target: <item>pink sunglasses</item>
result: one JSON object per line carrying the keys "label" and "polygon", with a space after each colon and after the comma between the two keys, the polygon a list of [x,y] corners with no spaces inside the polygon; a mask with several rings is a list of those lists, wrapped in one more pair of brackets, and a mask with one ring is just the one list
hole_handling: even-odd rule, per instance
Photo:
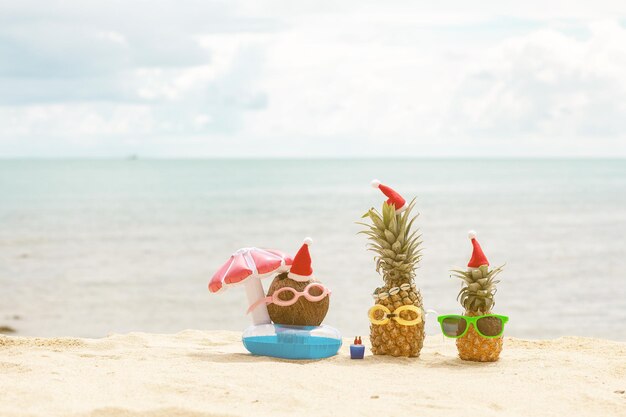
{"label": "pink sunglasses", "polygon": [[[303,296],[308,300],[312,302],[318,302],[327,296],[331,294],[330,290],[320,283],[309,283],[301,293],[290,287],[283,287],[276,291],[270,296],[260,299],[249,307],[247,313],[249,313],[262,304],[275,304],[279,306],[290,306],[297,302],[299,298]],[[287,300],[280,299],[279,295],[286,292],[292,293],[292,297]],[[313,295],[310,291],[314,288],[318,288],[323,292],[319,295]]]}

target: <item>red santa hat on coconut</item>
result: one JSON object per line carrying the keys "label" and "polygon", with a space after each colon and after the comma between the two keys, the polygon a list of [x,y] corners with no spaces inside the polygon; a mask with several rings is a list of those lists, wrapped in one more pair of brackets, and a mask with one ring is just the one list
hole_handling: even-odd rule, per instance
{"label": "red santa hat on coconut", "polygon": [[476,232],[472,230],[468,232],[468,236],[471,241],[473,248],[472,256],[467,266],[470,268],[478,268],[484,265],[490,265],[479,243],[476,238]]}
{"label": "red santa hat on coconut", "polygon": [[375,179],[371,181],[372,187],[377,188],[387,197],[388,197],[387,204],[394,206],[396,213],[400,213],[406,209],[406,201],[401,195],[391,188],[387,186],[382,184],[379,180]]}
{"label": "red santa hat on coconut", "polygon": [[311,265],[311,260],[309,250],[309,246],[312,242],[312,238],[306,237],[301,247],[293,259],[292,265],[288,274],[288,278],[301,282],[310,281],[313,277],[313,271]]}

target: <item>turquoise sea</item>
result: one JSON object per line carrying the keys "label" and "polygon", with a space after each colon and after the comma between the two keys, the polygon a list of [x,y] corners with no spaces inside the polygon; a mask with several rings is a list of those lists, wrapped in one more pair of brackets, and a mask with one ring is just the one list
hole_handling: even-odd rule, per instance
{"label": "turquoise sea", "polygon": [[[332,288],[331,307],[325,323],[339,328],[346,337],[368,334],[367,309],[372,305],[371,291],[382,282],[356,222],[370,206],[379,207],[384,198],[368,184],[373,177],[393,186],[408,199],[416,196],[420,216],[417,223],[423,234],[424,255],[417,276],[427,308],[442,313],[461,312],[456,297],[460,285],[447,273],[451,267],[464,267],[471,253],[466,231],[474,228],[492,265],[506,264],[496,298],[496,312],[511,316],[506,333],[516,337],[541,338],[576,335],[626,340],[626,160],[473,160],[451,159],[359,160],[1,160],[0,167],[0,325],[14,328],[18,335],[99,337],[115,331],[175,332],[186,328],[243,330],[250,322],[243,288],[232,288],[222,294],[208,294],[207,283],[214,272],[236,249],[246,246],[267,246],[295,253],[306,235],[315,239],[311,249],[316,277]],[[432,315],[427,330],[431,334],[437,331]]]}

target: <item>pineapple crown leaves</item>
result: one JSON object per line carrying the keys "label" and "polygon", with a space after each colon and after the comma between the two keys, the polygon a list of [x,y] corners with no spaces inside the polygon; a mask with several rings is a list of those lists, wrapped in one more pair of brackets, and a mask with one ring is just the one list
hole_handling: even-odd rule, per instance
{"label": "pineapple crown leaves", "polygon": [[494,297],[497,291],[496,285],[501,281],[495,279],[498,274],[503,270],[504,265],[495,268],[490,271],[487,265],[484,265],[479,268],[468,270],[452,270],[452,277],[458,278],[463,281],[463,286],[457,295],[457,299],[465,309],[466,311],[477,312],[486,312],[491,310],[495,305]]}
{"label": "pineapple crown leaves", "polygon": [[372,208],[361,217],[371,219],[371,224],[362,222],[357,223],[367,228],[358,233],[367,235],[369,240],[368,250],[375,252],[376,269],[379,274],[382,270],[385,281],[409,280],[413,278],[415,274],[414,270],[421,257],[421,237],[418,230],[411,231],[412,226],[418,215],[412,216],[411,212],[415,204],[414,198],[402,213],[397,214],[393,205],[383,203],[382,212]]}

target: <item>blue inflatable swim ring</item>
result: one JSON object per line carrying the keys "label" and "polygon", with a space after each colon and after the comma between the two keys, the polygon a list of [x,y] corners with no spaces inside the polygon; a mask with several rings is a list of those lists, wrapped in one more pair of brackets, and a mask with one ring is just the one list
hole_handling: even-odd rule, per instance
{"label": "blue inflatable swim ring", "polygon": [[316,326],[289,326],[270,324],[264,324],[250,327],[244,331],[242,341],[247,350],[254,355],[260,355],[288,359],[320,359],[335,356],[342,344],[341,335],[337,329],[326,325]]}

